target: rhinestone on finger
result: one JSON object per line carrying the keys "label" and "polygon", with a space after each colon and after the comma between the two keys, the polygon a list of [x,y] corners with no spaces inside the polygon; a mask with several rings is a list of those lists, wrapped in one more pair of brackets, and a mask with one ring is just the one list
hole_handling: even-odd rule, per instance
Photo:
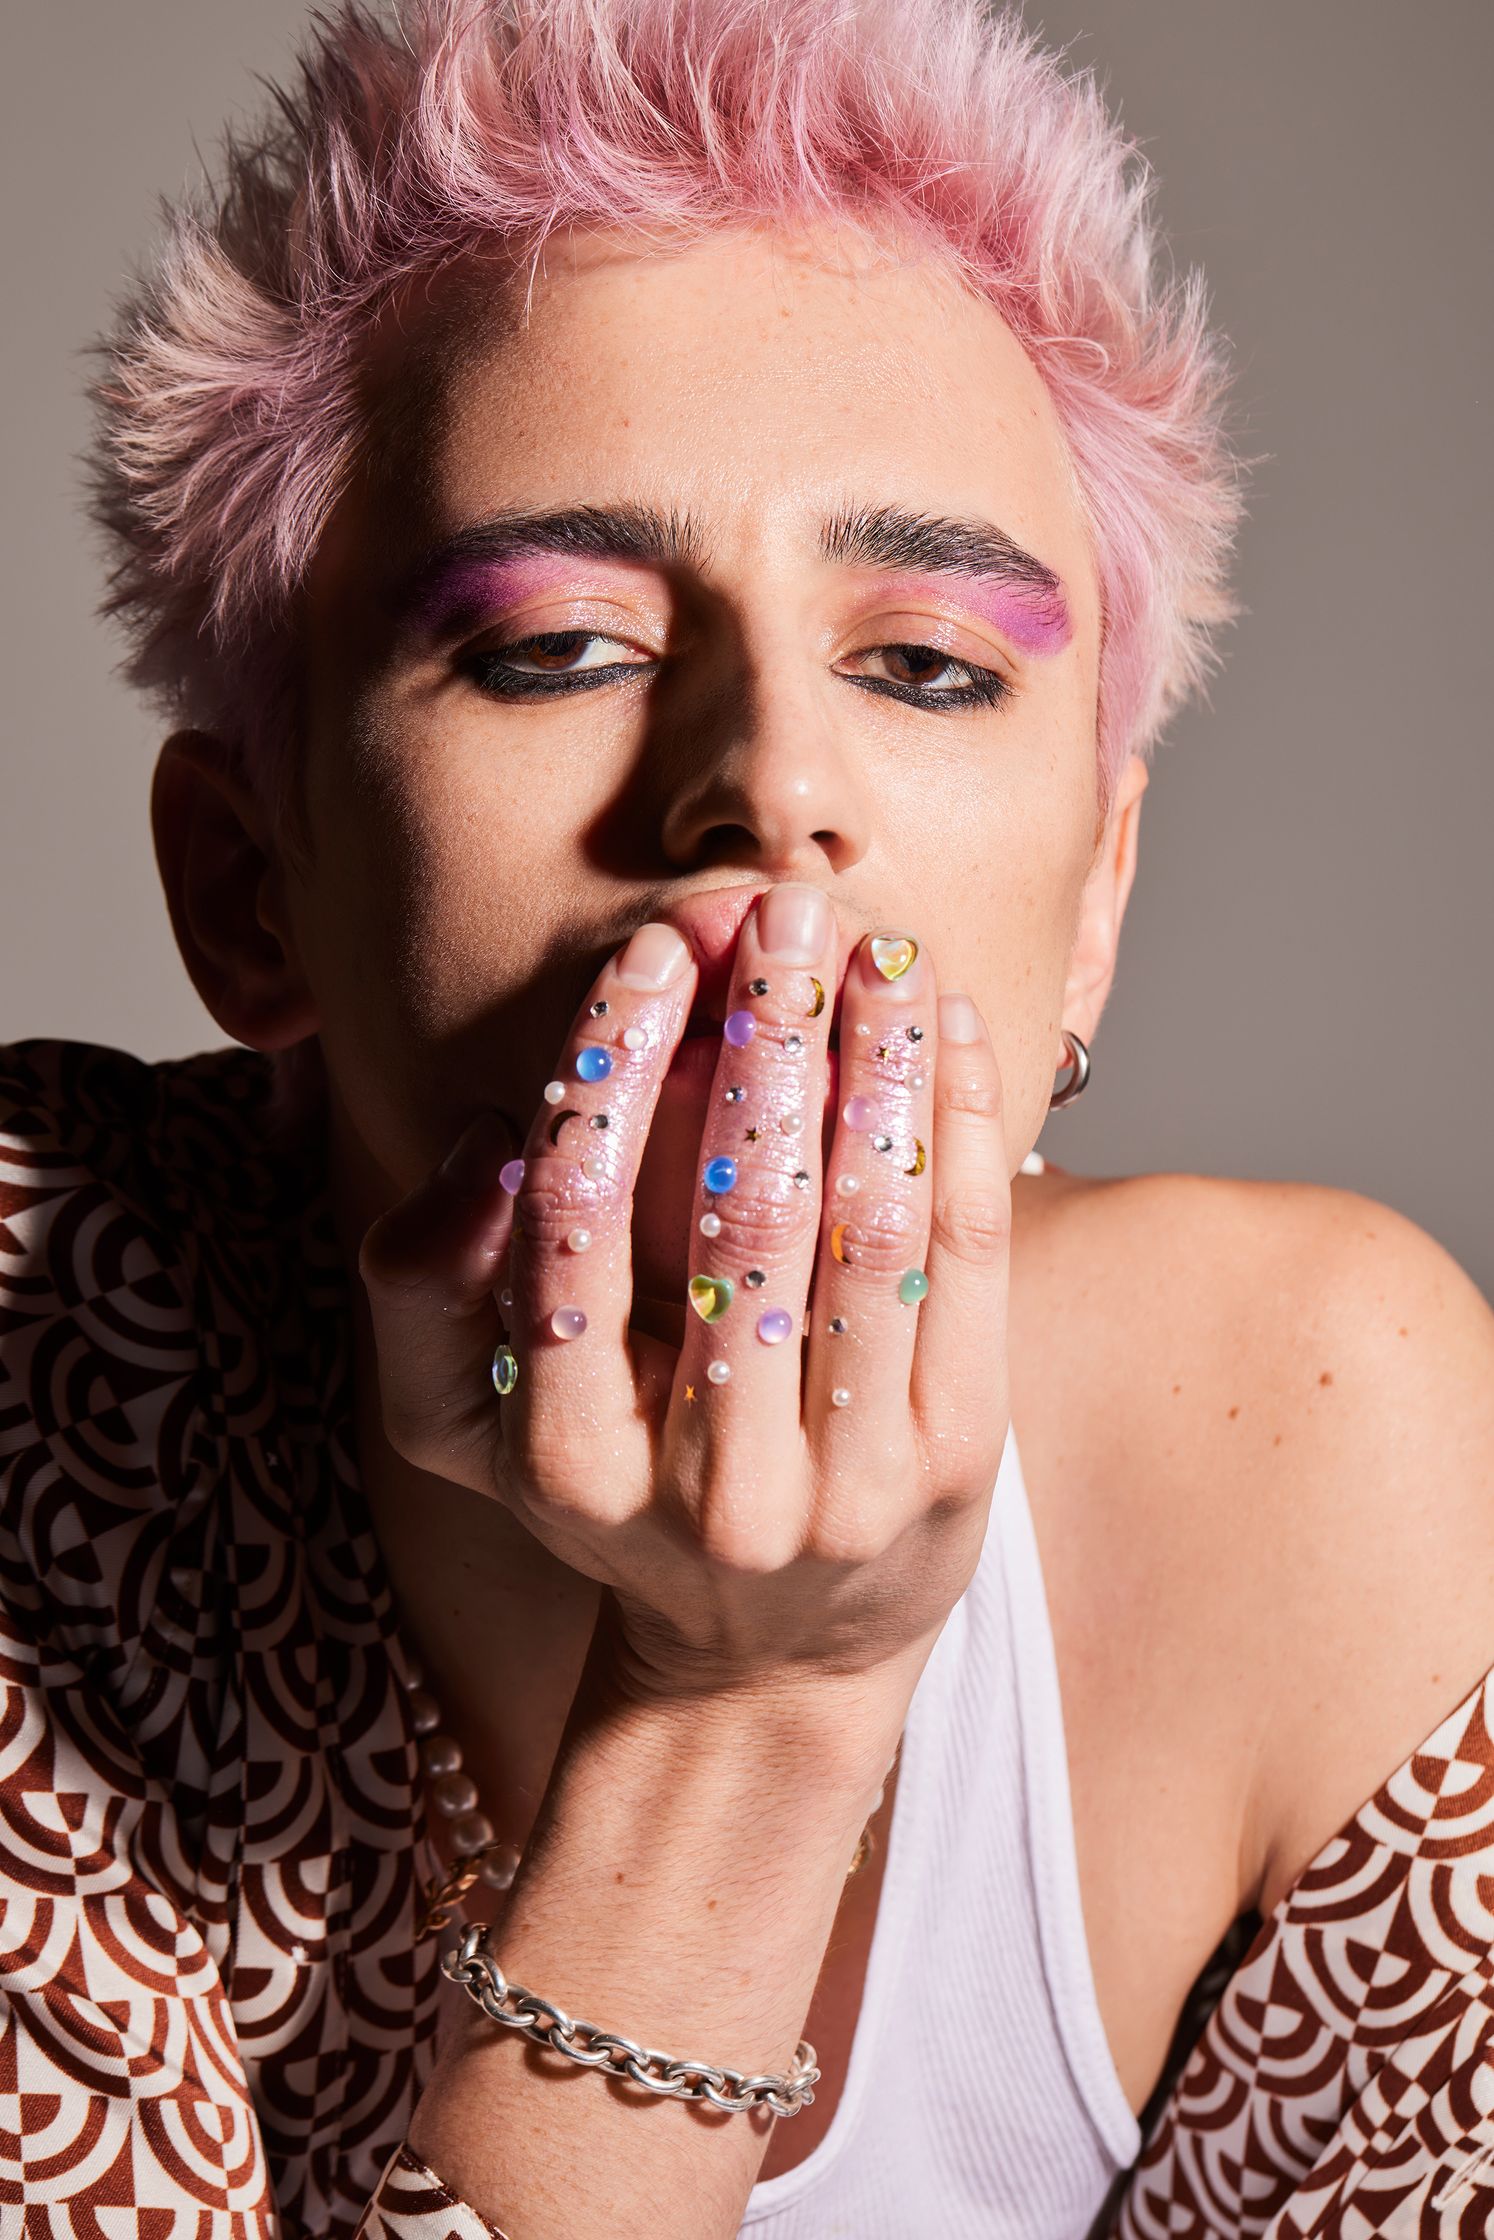
{"label": "rhinestone on finger", "polygon": [[593,1001],[589,1008],[591,1016],[596,1017],[606,1016],[610,1008],[607,999],[598,999]]}
{"label": "rhinestone on finger", "polygon": [[724,1092],[725,1102],[736,1104],[744,1100],[746,1092],[742,1085],[730,1085]]}
{"label": "rhinestone on finger", "polygon": [[492,1375],[495,1388],[500,1398],[509,1396],[515,1388],[518,1380],[518,1362],[511,1348],[506,1344],[500,1344],[495,1351],[492,1366]]}

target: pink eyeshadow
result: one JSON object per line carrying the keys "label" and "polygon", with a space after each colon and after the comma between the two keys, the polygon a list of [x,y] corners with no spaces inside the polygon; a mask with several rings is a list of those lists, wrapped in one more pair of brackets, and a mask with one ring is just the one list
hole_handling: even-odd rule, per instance
{"label": "pink eyeshadow", "polygon": [[1068,644],[1073,634],[1072,619],[1061,588],[1028,587],[987,581],[972,576],[942,575],[901,576],[881,584],[868,600],[880,604],[890,598],[951,603],[990,623],[1024,652],[1041,658],[1056,654]]}
{"label": "pink eyeshadow", "polygon": [[507,608],[574,579],[576,568],[574,557],[538,554],[505,560],[457,560],[417,590],[409,617],[415,628],[431,637]]}

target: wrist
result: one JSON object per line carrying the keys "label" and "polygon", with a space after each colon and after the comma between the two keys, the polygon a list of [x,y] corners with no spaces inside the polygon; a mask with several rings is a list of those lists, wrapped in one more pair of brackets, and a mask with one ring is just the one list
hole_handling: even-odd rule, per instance
{"label": "wrist", "polygon": [[716,1735],[729,1753],[775,1763],[790,1780],[799,1774],[810,1784],[841,1779],[853,1787],[875,1765],[877,1786],[896,1750],[912,1695],[940,1629],[872,1669],[839,1672],[789,1662],[727,1679],[708,1672],[684,1675],[676,1664],[666,1673],[634,1651],[610,1597],[604,1598],[572,1712],[573,1729],[580,1732],[594,1724],[620,1732],[657,1735],[665,1748],[671,1735],[689,1736],[702,1749]]}

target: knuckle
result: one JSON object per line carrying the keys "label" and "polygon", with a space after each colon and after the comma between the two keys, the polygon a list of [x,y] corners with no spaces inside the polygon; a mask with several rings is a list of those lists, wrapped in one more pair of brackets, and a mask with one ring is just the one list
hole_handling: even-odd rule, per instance
{"label": "knuckle", "polygon": [[806,1554],[825,1567],[839,1571],[849,1572],[864,1569],[879,1561],[887,1552],[888,1541],[885,1533],[873,1530],[864,1520],[848,1515],[843,1519],[818,1522]]}
{"label": "knuckle", "polygon": [[417,1250],[408,1224],[385,1215],[374,1222],[364,1234],[359,1247],[357,1265],[360,1278],[369,1288],[416,1289],[430,1278],[430,1271],[423,1253]]}
{"label": "knuckle", "polygon": [[899,1198],[890,1199],[859,1208],[853,1220],[836,1220],[831,1229],[840,1231],[839,1247],[835,1254],[854,1280],[866,1277],[884,1277],[899,1274],[909,1265],[910,1238],[918,1227],[912,1206]]}
{"label": "knuckle", "polygon": [[980,1268],[999,1264],[1008,1250],[1011,1220],[1009,1199],[1005,1194],[969,1187],[950,1190],[935,1201],[930,1232],[936,1244],[955,1258]]}
{"label": "knuckle", "polygon": [[798,1523],[784,1511],[774,1512],[728,1488],[720,1488],[706,1495],[683,1524],[691,1556],[716,1580],[719,1588],[729,1588],[732,1579],[772,1577],[790,1565],[799,1553],[801,1535]]}
{"label": "knuckle", "polygon": [[514,1205],[519,1234],[531,1248],[557,1250],[580,1219],[594,1231],[603,1224],[610,1209],[600,1201],[597,1190],[585,1186],[577,1166],[565,1156],[557,1153],[544,1156],[532,1163]]}
{"label": "knuckle", "polygon": [[993,1067],[971,1068],[953,1074],[941,1082],[938,1101],[944,1112],[993,1121],[1000,1119],[1003,1107],[1002,1089],[999,1077]]}
{"label": "knuckle", "polygon": [[721,1225],[714,1243],[718,1252],[740,1251],[750,1260],[780,1258],[801,1244],[807,1234],[811,1217],[811,1195],[795,1186],[790,1175],[756,1170],[741,1176],[729,1192],[716,1198],[712,1208]]}

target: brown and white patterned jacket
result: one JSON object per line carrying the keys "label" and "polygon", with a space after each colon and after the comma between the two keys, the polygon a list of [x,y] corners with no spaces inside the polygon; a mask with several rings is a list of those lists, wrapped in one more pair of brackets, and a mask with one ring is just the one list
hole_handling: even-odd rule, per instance
{"label": "brown and white patterned jacket", "polygon": [[[448,2193],[402,2144],[434,2057],[439,1944],[414,1937],[419,1886],[433,1870],[393,1598],[359,1489],[350,1429],[349,1301],[315,1149],[272,1139],[267,1061],[237,1048],[154,1065],[94,1045],[37,1039],[0,1048],[0,2234],[228,2236],[489,2240],[496,2228]],[[1442,2240],[1494,2232],[1494,1680],[1492,1670],[1321,1851],[1267,1921],[1244,1916],[1196,1987],[1143,2125],[1144,2150],[1095,2217],[1092,2240]]]}

